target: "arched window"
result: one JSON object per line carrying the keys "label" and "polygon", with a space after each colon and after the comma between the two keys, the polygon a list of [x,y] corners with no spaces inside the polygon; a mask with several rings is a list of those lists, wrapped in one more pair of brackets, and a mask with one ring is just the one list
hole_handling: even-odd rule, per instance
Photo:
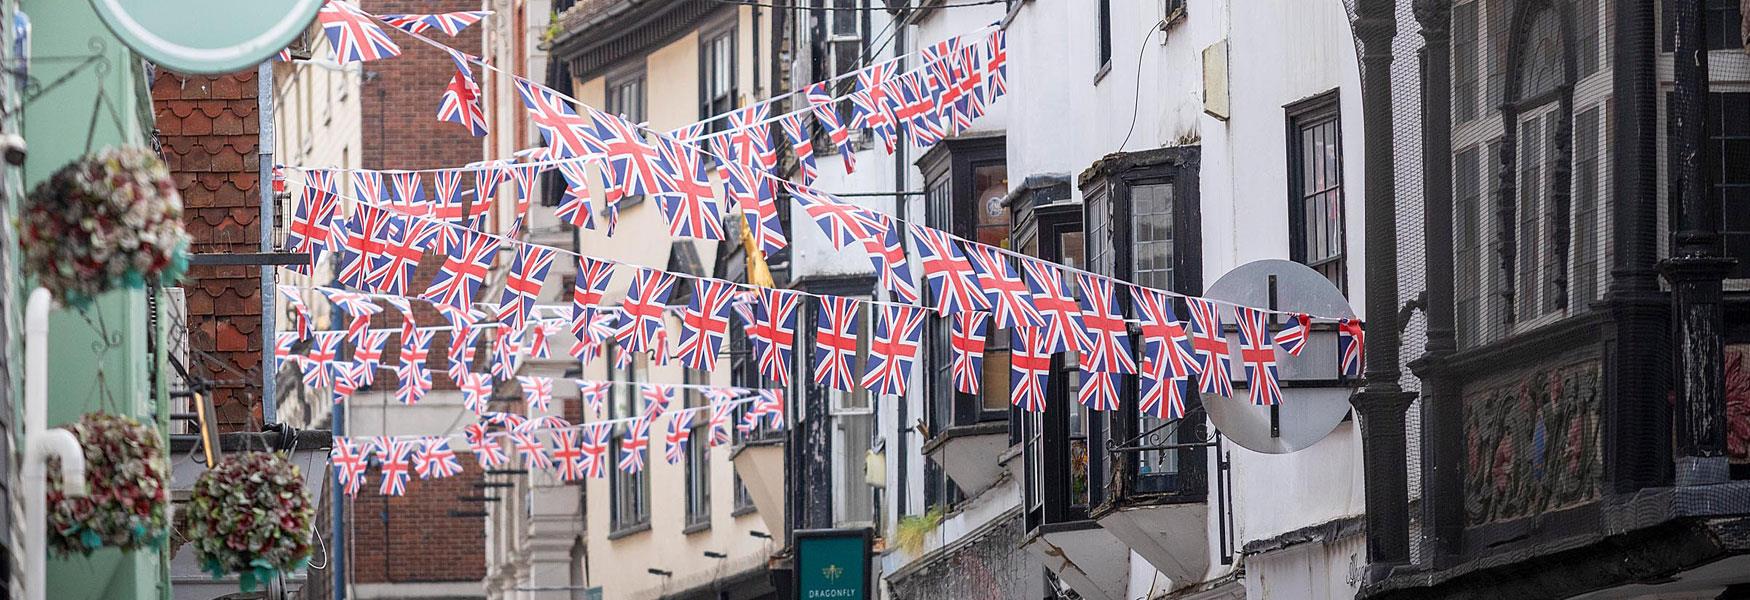
{"label": "arched window", "polygon": [[1569,252],[1573,142],[1573,54],[1560,3],[1548,0],[1529,3],[1520,11],[1510,48],[1510,68],[1505,120],[1511,181],[1498,201],[1510,204],[1510,211],[1502,211],[1503,246],[1511,249],[1511,260],[1506,262],[1511,302],[1508,320],[1521,326],[1535,326],[1564,312],[1569,304]]}

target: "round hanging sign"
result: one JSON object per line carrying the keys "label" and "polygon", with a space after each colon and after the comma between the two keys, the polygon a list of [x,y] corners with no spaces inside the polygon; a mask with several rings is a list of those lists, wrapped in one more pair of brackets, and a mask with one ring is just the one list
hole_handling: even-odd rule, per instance
{"label": "round hanging sign", "polygon": [[176,72],[192,74],[212,74],[236,72],[268,60],[300,35],[313,19],[325,0],[251,0],[245,3],[234,0],[90,0],[93,7],[113,33],[129,47],[154,63]]}

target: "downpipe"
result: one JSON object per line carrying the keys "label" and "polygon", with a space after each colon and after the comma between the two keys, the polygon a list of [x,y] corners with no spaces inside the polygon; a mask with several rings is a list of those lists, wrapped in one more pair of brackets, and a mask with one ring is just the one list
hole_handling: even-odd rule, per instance
{"label": "downpipe", "polygon": [[48,316],[53,303],[51,292],[38,287],[30,295],[25,314],[25,452],[22,479],[25,506],[24,575],[25,600],[43,600],[45,596],[45,577],[47,549],[47,498],[46,469],[49,456],[58,457],[64,493],[68,496],[84,496],[86,492],[85,457],[77,439],[69,430],[47,428],[47,350]]}

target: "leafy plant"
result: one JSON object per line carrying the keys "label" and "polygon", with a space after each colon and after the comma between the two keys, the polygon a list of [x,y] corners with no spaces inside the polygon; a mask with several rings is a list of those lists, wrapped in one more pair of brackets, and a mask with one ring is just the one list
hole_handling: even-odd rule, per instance
{"label": "leafy plant", "polygon": [[927,543],[929,536],[937,530],[944,519],[945,513],[944,508],[937,506],[922,514],[903,517],[899,520],[894,537],[896,546],[909,554],[915,555],[921,552]]}
{"label": "leafy plant", "polygon": [[228,573],[239,573],[243,591],[250,591],[278,574],[303,568],[311,556],[310,536],[314,510],[303,488],[303,480],[296,465],[275,454],[256,452],[228,455],[196,481],[189,501],[186,538],[194,545],[197,559],[204,570],[218,578]]}
{"label": "leafy plant", "polygon": [[48,499],[50,527],[48,533],[49,544],[60,554],[87,554],[106,546],[130,550],[155,544],[163,538],[166,529],[167,469],[162,443],[155,429],[131,418],[94,412],[65,427],[79,439],[85,457],[87,493],[84,497],[65,497],[57,468],[58,458],[51,458]]}
{"label": "leafy plant", "polygon": [[19,222],[26,269],[39,283],[71,306],[84,307],[96,296],[118,286],[141,287],[147,282],[172,283],[186,270],[189,238],[183,226],[181,198],[165,164],[151,151],[143,148],[110,148],[72,162],[33,189]]}

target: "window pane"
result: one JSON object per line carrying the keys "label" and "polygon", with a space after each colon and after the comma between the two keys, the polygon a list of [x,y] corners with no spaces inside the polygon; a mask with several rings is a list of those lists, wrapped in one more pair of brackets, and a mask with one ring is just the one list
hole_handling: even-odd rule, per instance
{"label": "window pane", "polygon": [[1170,183],[1136,185],[1131,190],[1133,222],[1133,275],[1135,282],[1145,286],[1160,289],[1171,289],[1173,285],[1173,243],[1174,237],[1173,206],[1174,188]]}

